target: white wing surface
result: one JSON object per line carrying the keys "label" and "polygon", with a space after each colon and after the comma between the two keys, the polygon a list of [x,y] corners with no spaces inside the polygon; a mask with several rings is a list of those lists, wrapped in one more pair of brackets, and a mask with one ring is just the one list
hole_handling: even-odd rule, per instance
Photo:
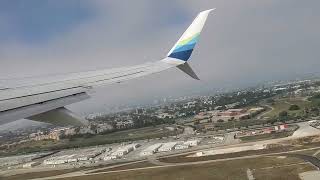
{"label": "white wing surface", "polygon": [[199,38],[199,35],[205,23],[207,17],[211,9],[200,13],[171,50],[166,58],[159,61],[147,63],[135,66],[111,69],[92,71],[80,73],[74,73],[62,76],[53,80],[30,83],[26,84],[22,83],[15,86],[6,87],[0,87],[0,124],[2,124],[24,118],[37,121],[50,122],[59,125],[74,125],[85,124],[86,121],[74,115],[63,106],[65,106],[89,98],[88,93],[91,89],[99,86],[117,83],[163,71],[173,67],[177,67],[195,79],[199,79],[187,63],[196,44]]}

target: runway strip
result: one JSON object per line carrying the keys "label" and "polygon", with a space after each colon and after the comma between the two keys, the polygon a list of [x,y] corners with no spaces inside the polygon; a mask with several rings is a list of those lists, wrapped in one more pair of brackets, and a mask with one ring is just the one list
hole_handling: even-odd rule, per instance
{"label": "runway strip", "polygon": [[282,154],[299,152],[308,150],[312,150],[319,149],[320,147],[313,147],[315,148],[310,148],[285,152],[273,153],[257,155],[253,155],[240,157],[221,159],[204,161],[195,162],[181,163],[166,163],[166,165],[163,165],[163,163],[158,161],[159,160],[154,161],[154,158],[151,162],[158,166],[156,166],[139,168],[135,168],[122,170],[118,170],[103,172],[93,173],[90,171],[87,172],[91,172],[89,175],[86,171],[81,171],[77,172],[69,173],[62,175],[55,176],[43,178],[38,178],[33,180],[46,180],[55,179],[66,178],[84,176],[89,176],[103,174],[117,173],[122,172],[126,172],[144,170],[162,168],[170,167],[185,166],[194,165],[205,164],[215,162],[229,161],[232,160],[247,159],[256,158],[264,156],[269,156],[278,155]]}

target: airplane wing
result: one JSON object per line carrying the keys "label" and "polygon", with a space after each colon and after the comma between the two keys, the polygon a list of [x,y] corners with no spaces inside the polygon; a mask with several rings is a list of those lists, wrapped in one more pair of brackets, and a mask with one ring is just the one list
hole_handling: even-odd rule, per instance
{"label": "airplane wing", "polygon": [[85,72],[81,73],[74,73],[60,77],[50,81],[40,82],[36,82],[29,84],[21,84],[17,86],[0,88],[0,125],[23,118],[38,121],[52,123],[58,125],[76,125],[87,124],[86,120],[76,116],[70,111],[63,107],[89,98],[88,92],[93,88],[99,86],[117,83],[163,71],[173,67],[177,67],[190,76],[195,79],[199,79],[187,62],[198,40],[201,31],[209,14],[213,9],[210,9],[199,13],[193,22],[169,52],[166,58],[159,61],[147,63],[135,66]]}

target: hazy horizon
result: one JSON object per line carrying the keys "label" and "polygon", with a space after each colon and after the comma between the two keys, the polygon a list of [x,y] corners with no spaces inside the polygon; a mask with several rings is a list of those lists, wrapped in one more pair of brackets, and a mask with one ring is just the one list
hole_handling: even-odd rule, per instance
{"label": "hazy horizon", "polygon": [[[197,81],[192,79],[177,69],[171,69],[165,73],[161,73],[119,84],[112,85],[97,89],[90,100],[84,101],[69,107],[77,113],[94,110],[106,106],[129,103],[138,103],[147,102],[159,97],[186,95],[201,92],[208,92],[214,89],[244,87],[272,80],[282,80],[299,77],[304,74],[318,73],[319,64],[320,26],[318,22],[320,15],[318,9],[320,2],[315,0],[306,1],[290,0],[279,1],[273,0],[258,1],[250,0],[233,1],[213,0],[185,1],[181,0],[173,1],[80,1],[38,1],[32,0],[27,2],[23,1],[0,1],[0,79],[31,76],[46,76],[46,75],[134,65],[150,61],[157,61],[164,57],[199,12],[211,8],[217,8],[209,17],[199,42],[191,58],[190,63],[201,80]],[[2,81],[0,87],[5,86],[7,81]]]}

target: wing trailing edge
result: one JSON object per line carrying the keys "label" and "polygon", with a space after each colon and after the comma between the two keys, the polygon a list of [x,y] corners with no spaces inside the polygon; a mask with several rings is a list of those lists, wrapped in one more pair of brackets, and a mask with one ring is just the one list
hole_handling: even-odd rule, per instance
{"label": "wing trailing edge", "polygon": [[70,125],[73,126],[77,126],[88,125],[88,121],[76,115],[69,110],[64,107],[62,107],[55,109],[39,114],[29,117],[27,119],[35,121],[43,122],[53,124],[59,126],[66,126]]}
{"label": "wing trailing edge", "polygon": [[199,80],[200,80],[196,74],[192,69],[188,63],[186,61],[186,63],[179,65],[176,67],[185,73],[187,74],[194,79]]}

